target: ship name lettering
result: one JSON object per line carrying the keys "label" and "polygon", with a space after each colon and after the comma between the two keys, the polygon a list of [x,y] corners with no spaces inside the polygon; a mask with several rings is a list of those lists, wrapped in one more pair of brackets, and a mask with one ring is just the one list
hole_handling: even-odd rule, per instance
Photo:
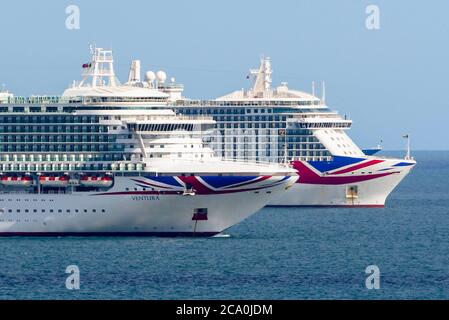
{"label": "ship name lettering", "polygon": [[159,196],[148,196],[144,195],[146,196],[132,196],[132,200],[137,201],[157,201],[159,200]]}

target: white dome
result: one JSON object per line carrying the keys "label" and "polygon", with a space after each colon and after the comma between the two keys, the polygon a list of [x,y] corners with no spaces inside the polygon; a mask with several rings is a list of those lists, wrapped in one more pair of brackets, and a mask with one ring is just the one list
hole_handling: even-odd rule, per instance
{"label": "white dome", "polygon": [[163,81],[164,83],[167,77],[166,73],[163,71],[158,71],[156,74],[156,76],[159,82],[163,83]]}
{"label": "white dome", "polygon": [[148,82],[153,82],[156,78],[156,74],[152,71],[147,71],[145,74],[145,80]]}

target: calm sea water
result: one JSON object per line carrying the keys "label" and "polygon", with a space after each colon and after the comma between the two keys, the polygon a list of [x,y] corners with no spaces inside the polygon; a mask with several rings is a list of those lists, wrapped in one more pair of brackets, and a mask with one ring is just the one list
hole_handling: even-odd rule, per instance
{"label": "calm sea water", "polygon": [[[415,156],[420,163],[415,169],[391,195],[385,209],[298,209],[272,208],[264,210],[230,230],[228,238],[195,239],[175,238],[47,238],[43,239],[23,238],[0,239],[0,299],[254,299],[449,299],[449,152],[416,152]],[[66,266],[76,264],[80,268],[81,290],[71,292],[65,288]],[[367,290],[365,286],[365,268],[369,265],[377,265],[381,271],[380,290]]]}

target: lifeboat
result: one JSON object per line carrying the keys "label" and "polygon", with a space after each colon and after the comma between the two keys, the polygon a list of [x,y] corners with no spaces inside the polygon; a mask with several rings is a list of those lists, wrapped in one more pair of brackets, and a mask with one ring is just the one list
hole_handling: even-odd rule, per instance
{"label": "lifeboat", "polygon": [[80,180],[80,184],[83,186],[88,187],[108,187],[112,186],[113,182],[113,178],[109,176],[98,176],[100,177],[94,176],[82,176]]}
{"label": "lifeboat", "polygon": [[27,176],[9,176],[5,175],[0,178],[0,183],[3,185],[8,186],[27,187],[31,186],[33,181],[31,177]]}
{"label": "lifeboat", "polygon": [[50,187],[64,187],[68,186],[69,182],[69,176],[47,176],[43,175],[39,177],[39,183],[41,186]]}

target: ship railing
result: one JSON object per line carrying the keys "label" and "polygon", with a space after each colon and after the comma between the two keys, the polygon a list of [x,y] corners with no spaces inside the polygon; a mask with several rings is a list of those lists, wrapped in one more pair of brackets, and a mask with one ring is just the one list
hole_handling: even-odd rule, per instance
{"label": "ship railing", "polygon": [[90,104],[107,103],[125,103],[130,102],[153,103],[167,103],[167,98],[163,97],[76,97],[54,96],[45,96],[23,97],[18,96],[14,97],[9,97],[5,102],[0,104],[27,105],[45,105],[49,104],[54,105],[61,105],[77,103],[86,105]]}
{"label": "ship railing", "polygon": [[402,157],[398,156],[399,157],[390,156],[380,155],[374,154],[376,155],[367,156],[367,158],[374,159],[394,160],[408,160],[413,161],[415,160],[414,157],[407,158],[407,156]]}
{"label": "ship railing", "polygon": [[43,104],[57,104],[80,103],[85,104],[108,103],[159,103],[170,104],[174,106],[194,106],[198,107],[229,106],[249,106],[272,106],[315,107],[324,106],[318,101],[281,101],[277,100],[257,101],[230,101],[208,100],[199,100],[183,99],[172,102],[169,102],[167,97],[91,97],[93,96],[79,97],[51,96],[32,96],[30,97],[10,97],[6,100],[8,104],[30,105]]}
{"label": "ship railing", "polygon": [[177,115],[165,116],[148,116],[148,118],[140,117],[136,117],[136,119],[128,120],[122,120],[128,123],[142,123],[150,121],[163,120],[168,120],[172,121],[181,120],[210,120],[215,122],[211,116],[203,115],[191,116],[187,115],[183,115],[175,114]]}
{"label": "ship railing", "polygon": [[167,84],[163,84],[158,86],[159,91],[160,90],[169,89],[184,89],[184,85],[180,84],[176,84],[171,83]]}
{"label": "ship railing", "polygon": [[298,106],[302,107],[307,106],[323,106],[319,101],[283,101],[277,100],[255,101],[236,101],[214,100],[198,100],[182,99],[174,102],[174,106],[202,106],[206,107],[213,106],[268,106]]}
{"label": "ship railing", "polygon": [[285,163],[281,163],[273,161],[251,160],[253,159],[240,159],[224,158],[220,158],[218,157],[211,161],[216,161],[228,163],[247,164],[266,165],[271,166],[282,165]]}

